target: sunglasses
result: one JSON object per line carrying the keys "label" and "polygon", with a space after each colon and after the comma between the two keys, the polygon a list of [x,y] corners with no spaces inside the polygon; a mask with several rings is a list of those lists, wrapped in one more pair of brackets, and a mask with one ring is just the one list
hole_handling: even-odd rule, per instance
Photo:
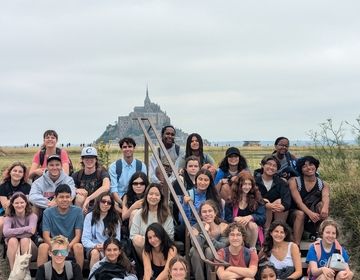
{"label": "sunglasses", "polygon": [[131,184],[136,186],[137,185],[143,186],[146,184],[143,182],[134,182]]}
{"label": "sunglasses", "polygon": [[260,261],[258,265],[259,267],[270,266],[268,267],[273,267],[274,268],[275,267],[273,263],[269,261],[265,260],[267,261]]}
{"label": "sunglasses", "polygon": [[103,204],[108,205],[112,205],[112,201],[104,200],[99,201]]}
{"label": "sunglasses", "polygon": [[68,257],[68,250],[66,249],[60,249],[58,250],[52,250],[52,254],[55,256],[59,256],[58,255],[66,257],[67,255]]}

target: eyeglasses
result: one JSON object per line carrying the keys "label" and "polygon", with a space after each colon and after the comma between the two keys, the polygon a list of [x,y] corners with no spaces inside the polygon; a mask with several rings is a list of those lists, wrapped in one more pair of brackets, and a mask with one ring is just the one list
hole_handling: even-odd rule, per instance
{"label": "eyeglasses", "polygon": [[145,182],[133,182],[132,185],[139,185],[144,186],[145,184]]}
{"label": "eyeglasses", "polygon": [[277,144],[277,146],[287,148],[289,147],[289,145],[283,144]]}
{"label": "eyeglasses", "polygon": [[66,257],[67,255],[68,257],[68,250],[66,249],[60,249],[58,250],[52,250],[52,254],[55,256],[59,256],[58,255]]}
{"label": "eyeglasses", "polygon": [[112,205],[112,201],[106,200],[101,200],[100,202],[103,204],[108,205]]}

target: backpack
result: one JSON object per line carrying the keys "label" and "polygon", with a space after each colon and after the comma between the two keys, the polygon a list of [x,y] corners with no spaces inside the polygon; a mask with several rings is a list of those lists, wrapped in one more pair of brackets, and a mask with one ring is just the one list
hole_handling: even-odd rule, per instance
{"label": "backpack", "polygon": [[89,280],[93,277],[97,280],[106,280],[115,278],[117,279],[122,278],[122,279],[126,277],[127,273],[124,267],[123,267],[118,263],[112,263],[105,261],[101,262],[99,267],[89,276]]}
{"label": "backpack", "polygon": [[[249,267],[250,261],[250,249],[246,248],[248,247],[243,247],[244,258],[246,266],[247,267]],[[225,247],[224,250],[224,261],[228,263],[229,263],[230,254],[229,247]]]}
{"label": "backpack", "polygon": [[[46,148],[42,148],[40,151],[39,158],[40,162],[40,166],[42,166],[44,162],[46,152]],[[74,173],[74,169],[73,164],[69,156],[69,176],[73,174]],[[56,154],[60,156],[61,156],[61,149],[57,147],[56,148]]]}
{"label": "backpack", "polygon": [[[117,180],[118,182],[120,178],[122,173],[122,159],[120,159],[116,161],[116,168]],[[138,172],[142,170],[142,162],[140,160],[136,159],[136,172]]]}
{"label": "backpack", "polygon": [[[51,280],[52,278],[52,266],[51,261],[47,261],[49,262],[44,263],[45,276],[45,280]],[[65,271],[67,279],[71,280],[72,278],[73,280],[73,269],[71,261],[65,261]]]}
{"label": "backpack", "polygon": [[[81,180],[84,174],[84,169],[83,169],[79,170],[79,171],[76,177],[77,182],[81,182]],[[101,181],[101,178],[102,168],[100,167],[96,169],[96,177],[97,181]]]}

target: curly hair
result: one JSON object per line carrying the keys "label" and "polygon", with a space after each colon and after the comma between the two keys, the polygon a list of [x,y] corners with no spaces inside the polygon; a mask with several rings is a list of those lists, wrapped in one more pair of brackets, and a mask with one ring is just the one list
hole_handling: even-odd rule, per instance
{"label": "curly hair", "polygon": [[239,233],[240,231],[242,235],[244,240],[246,239],[246,230],[243,225],[238,222],[233,222],[231,223],[230,223],[224,232],[224,235],[228,237],[229,237],[230,233],[235,229],[238,229]]}
{"label": "curly hair", "polygon": [[16,199],[20,197],[21,198],[26,202],[25,212],[25,216],[29,216],[32,212],[32,209],[26,195],[24,193],[20,192],[15,192],[11,197],[9,206],[7,210],[8,212],[8,216],[12,217],[16,216],[16,213],[13,204],[15,200]]}
{"label": "curly hair", "polygon": [[275,229],[276,227],[281,226],[283,229],[285,233],[285,236],[284,241],[288,242],[292,241],[292,234],[291,230],[287,224],[285,222],[281,221],[275,221],[273,222],[272,222],[268,229],[266,233],[265,240],[263,246],[263,251],[267,257],[270,257],[272,248],[273,248],[274,243],[271,234]]}
{"label": "curly hair", "polygon": [[250,190],[247,195],[247,199],[248,207],[250,211],[255,211],[262,202],[262,199],[261,194],[257,186],[256,185],[254,178],[249,171],[242,171],[237,177],[232,184],[231,189],[231,197],[232,205],[235,206],[240,202],[243,192],[242,187],[246,180],[250,181],[252,186]]}

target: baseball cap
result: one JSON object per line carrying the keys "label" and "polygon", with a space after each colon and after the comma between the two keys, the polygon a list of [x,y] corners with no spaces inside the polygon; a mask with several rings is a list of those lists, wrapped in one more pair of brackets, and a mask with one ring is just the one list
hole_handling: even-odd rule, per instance
{"label": "baseball cap", "polygon": [[92,147],[85,147],[82,149],[81,156],[82,157],[97,157],[97,152],[96,148]]}
{"label": "baseball cap", "polygon": [[59,155],[55,154],[51,155],[47,158],[47,165],[50,161],[55,160],[62,162],[61,161],[61,157]]}
{"label": "baseball cap", "polygon": [[231,147],[227,149],[226,152],[226,157],[227,157],[233,154],[240,156],[240,152],[238,148],[234,147]]}

